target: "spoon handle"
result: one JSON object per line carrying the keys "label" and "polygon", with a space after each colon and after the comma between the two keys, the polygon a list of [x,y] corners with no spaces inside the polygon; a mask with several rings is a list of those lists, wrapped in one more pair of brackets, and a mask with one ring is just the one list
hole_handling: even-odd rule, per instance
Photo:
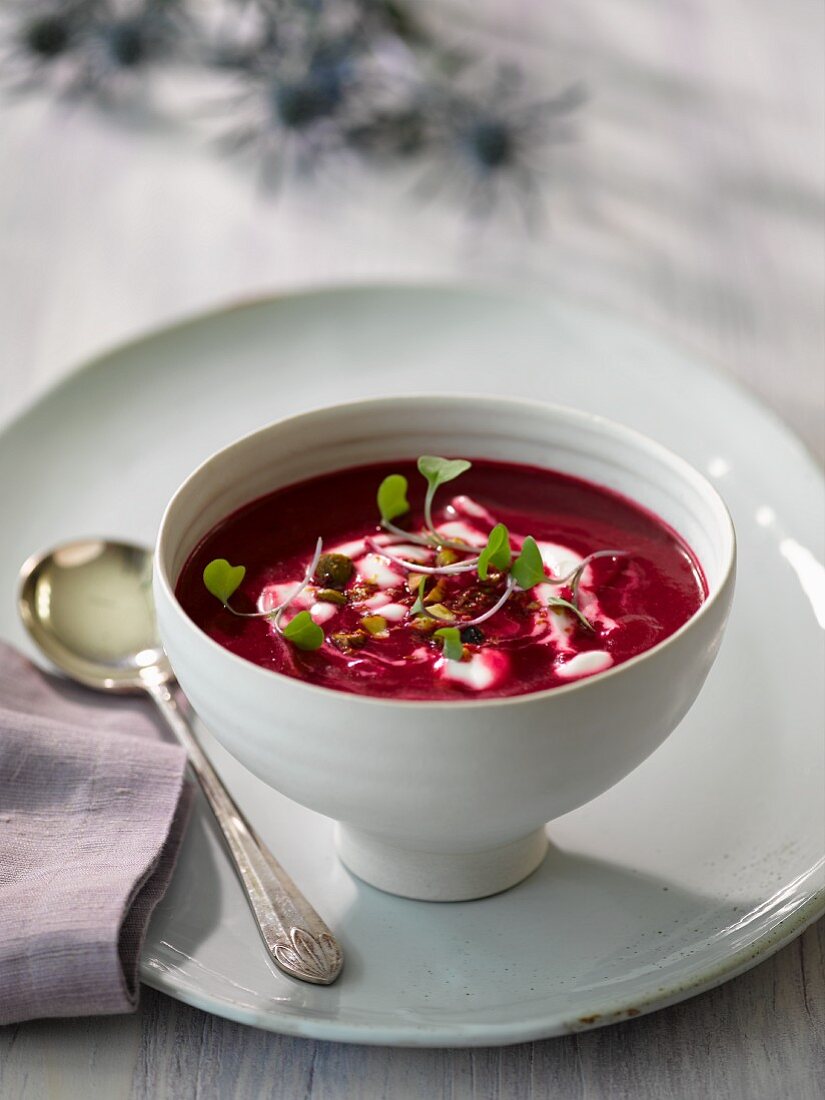
{"label": "spoon handle", "polygon": [[180,710],[167,685],[146,684],[145,688],[156,704],[177,739],[187,751],[189,761],[222,831],[251,908],[270,956],[278,967],[291,976],[310,983],[327,985],[335,981],[341,971],[343,960],[340,947],[330,930],[251,827],[226,790],[202,749],[191,726]]}

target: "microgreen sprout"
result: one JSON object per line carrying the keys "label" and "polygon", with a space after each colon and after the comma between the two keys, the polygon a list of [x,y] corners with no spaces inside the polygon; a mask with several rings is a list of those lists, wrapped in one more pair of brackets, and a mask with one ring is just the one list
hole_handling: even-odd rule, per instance
{"label": "microgreen sprout", "polygon": [[474,549],[461,541],[445,538],[435,527],[432,520],[432,505],[435,492],[440,485],[452,480],[471,467],[471,463],[463,459],[446,459],[436,456],[421,456],[418,460],[418,468],[428,485],[424,508],[426,531],[422,533],[408,532],[397,526],[393,521],[409,512],[410,508],[406,495],[408,486],[407,478],[399,474],[388,475],[380,484],[377,494],[377,502],[381,518],[381,525],[388,532],[405,542],[428,547],[450,548],[464,552]]}
{"label": "microgreen sprout", "polygon": [[215,559],[207,564],[203,572],[203,580],[208,591],[226,607],[231,597],[243,581],[246,571],[245,566],[233,566],[225,559]]}
{"label": "microgreen sprout", "polygon": [[443,566],[425,566],[419,563],[406,560],[393,554],[386,545],[380,544],[373,538],[369,537],[364,542],[370,550],[385,557],[390,561],[408,571],[426,575],[452,575],[475,571],[479,558],[475,557],[470,560]]}
{"label": "microgreen sprout", "polygon": [[377,502],[382,521],[387,524],[410,511],[410,507],[406,495],[408,484],[406,477],[398,474],[391,474],[382,481],[377,492]]}
{"label": "microgreen sprout", "polygon": [[432,506],[435,493],[440,486],[453,480],[471,468],[471,463],[463,459],[448,459],[437,456],[426,455],[419,457],[417,464],[418,470],[426,480],[428,485],[424,505],[424,516],[426,528],[434,535],[438,536],[432,520]]}
{"label": "microgreen sprout", "polygon": [[316,650],[324,644],[324,634],[322,629],[312,618],[308,611],[302,610],[283,628],[282,633],[283,637],[297,648],[306,651]]}
{"label": "microgreen sprout", "polygon": [[275,609],[273,621],[276,628],[286,636],[285,631],[281,631],[280,623],[282,615],[294,601],[306,588],[315,576],[321,556],[323,545],[323,541],[320,536],[317,540],[313,557],[305,572],[304,578],[281,605]]}
{"label": "microgreen sprout", "polygon": [[[508,529],[502,522],[493,527],[482,550],[463,541],[444,538],[433,524],[432,511],[436,490],[471,468],[470,461],[423,455],[418,459],[418,469],[427,482],[423,531],[408,533],[395,525],[394,520],[410,512],[407,478],[393,473],[382,481],[377,492],[377,503],[386,535],[365,537],[364,546],[409,573],[408,590],[416,596],[407,614],[408,621],[441,641],[445,658],[460,661],[463,655],[462,631],[472,630],[497,614],[515,593],[523,593],[543,583],[556,587],[569,586],[569,599],[559,595],[548,596],[546,607],[571,613],[583,627],[591,631],[596,629],[579,608],[579,590],[585,570],[594,559],[625,556],[625,551],[611,549],[594,551],[561,576],[548,575],[536,538],[527,534],[515,559]],[[343,591],[356,569],[351,558],[339,553],[322,554],[323,543],[320,537],[303,577],[281,604],[267,611],[240,612],[228,602],[244,580],[246,569],[220,558],[210,562],[202,572],[205,587],[229,612],[240,617],[272,619],[275,630],[296,648],[311,651],[324,645],[325,634],[306,609],[298,612],[283,628],[280,623],[284,614],[311,582],[317,585],[316,599],[345,607],[349,598]],[[487,610],[473,618],[462,618],[442,601],[449,596],[441,579],[476,573],[481,581],[488,581],[492,569],[497,587],[502,582],[498,598]],[[360,646],[367,633],[381,639],[388,635],[388,621],[379,614],[364,616],[358,635],[333,635],[333,640],[357,638]],[[402,544],[423,545],[436,558],[433,566],[409,560],[393,552],[393,546],[402,552]]]}
{"label": "microgreen sprout", "polygon": [[509,540],[509,533],[507,527],[499,522],[491,531],[486,545],[479,557],[477,567],[479,579],[487,580],[489,567],[492,564],[498,571],[503,572],[510,568],[512,557]]}
{"label": "microgreen sprout", "polygon": [[450,548],[466,553],[476,549],[461,541],[447,538],[439,532],[435,533],[428,532],[424,533],[410,532],[406,531],[389,521],[382,520],[381,526],[399,542],[423,546],[431,550],[435,548]]}
{"label": "microgreen sprout", "polygon": [[409,612],[410,617],[414,617],[427,612],[423,601],[426,591],[427,578],[423,576],[417,590],[416,598]]}
{"label": "microgreen sprout", "polygon": [[427,607],[422,604],[421,610],[428,616],[447,622],[454,626],[461,628],[477,626],[493,617],[507,602],[517,587],[513,576],[509,574],[502,594],[495,604],[485,612],[472,619],[457,619],[453,617],[447,618],[441,611],[443,605],[438,605]]}
{"label": "microgreen sprout", "polygon": [[245,566],[232,566],[224,559],[216,559],[207,564],[202,575],[207,590],[221,602],[225,608],[239,618],[271,618],[277,631],[298,648],[309,650],[318,648],[324,641],[323,631],[314,622],[306,611],[300,612],[283,630],[280,624],[283,614],[314,578],[324,543],[319,536],[316,544],[315,551],[302,579],[282,603],[266,611],[250,612],[241,612],[232,607],[228,601],[242,582],[246,572]]}
{"label": "microgreen sprout", "polygon": [[595,630],[593,625],[580,610],[575,604],[561,597],[555,596],[551,596],[548,600],[548,607],[552,609],[556,608],[567,611],[576,617],[583,627],[592,632]]}
{"label": "microgreen sprout", "polygon": [[459,661],[462,659],[464,651],[459,629],[455,627],[446,627],[438,629],[434,632],[433,637],[438,638],[442,643],[444,657],[448,660]]}
{"label": "microgreen sprout", "polygon": [[[475,626],[487,621],[505,605],[515,591],[525,591],[546,579],[543,561],[535,539],[529,535],[524,541],[521,552],[511,567],[512,555],[507,527],[503,524],[497,524],[490,533],[486,546],[475,562],[480,579],[487,579],[490,564],[501,572],[511,569],[501,595],[494,605],[481,615],[469,620],[450,619],[452,623],[461,628]],[[425,606],[420,592],[412,613],[422,613],[443,619],[441,615],[435,616],[432,609]],[[456,572],[456,566],[444,568]]]}
{"label": "microgreen sprout", "polygon": [[626,552],[621,550],[609,549],[594,552],[584,558],[575,569],[570,572],[567,577],[560,581],[556,580],[550,582],[555,584],[564,583],[569,583],[572,591],[574,607],[578,610],[579,588],[582,576],[588,565],[594,560],[607,557],[619,557],[626,556]]}
{"label": "microgreen sprout", "polygon": [[543,560],[537,544],[534,538],[528,535],[524,540],[521,551],[512,567],[512,575],[520,590],[527,590],[547,579],[545,573]]}

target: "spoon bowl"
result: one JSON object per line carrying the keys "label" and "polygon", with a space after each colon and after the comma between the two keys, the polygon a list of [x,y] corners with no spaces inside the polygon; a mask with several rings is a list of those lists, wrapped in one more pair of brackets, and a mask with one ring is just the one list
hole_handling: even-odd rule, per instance
{"label": "spoon bowl", "polygon": [[174,676],[159,639],[152,596],[152,554],[148,549],[127,543],[88,539],[71,542],[28,560],[22,570],[19,603],[20,616],[40,650],[71,677],[94,689],[123,693],[144,692],[149,685],[168,683]]}

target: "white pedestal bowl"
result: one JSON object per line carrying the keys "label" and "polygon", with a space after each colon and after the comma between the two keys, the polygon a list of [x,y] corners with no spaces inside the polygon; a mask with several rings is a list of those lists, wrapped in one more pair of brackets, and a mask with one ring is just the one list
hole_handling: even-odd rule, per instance
{"label": "white pedestal bowl", "polygon": [[[265,427],[215,454],[184,482],[165,511],[157,543],[154,591],[162,639],[183,690],[217,739],[256,775],[291,798],[338,821],[338,853],[352,871],[375,886],[407,897],[445,901],[481,897],[513,886],[537,867],[546,851],[545,823],[601,794],[636,767],[671,733],[694,701],[716,656],[733,596],[736,540],[729,514],[714,488],[692,467],[660,445],[620,425],[570,409],[499,398],[437,395],[368,400],[303,414]],[[614,489],[653,511],[680,533],[699,558],[709,585],[709,597],[689,621],[664,642],[621,665],[563,687],[505,699],[434,702],[395,701],[334,691],[273,672],[233,655],[209,638],[184,612],[174,596],[174,584],[189,553],[219,520],[254,498],[282,486],[340,467],[422,455],[444,453],[528,463],[563,471]]]}

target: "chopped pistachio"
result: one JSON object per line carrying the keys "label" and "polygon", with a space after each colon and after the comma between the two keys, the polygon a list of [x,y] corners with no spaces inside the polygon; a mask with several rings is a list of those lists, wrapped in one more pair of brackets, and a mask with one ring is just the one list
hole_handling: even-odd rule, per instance
{"label": "chopped pistachio", "polygon": [[445,593],[442,583],[439,580],[433,587],[423,598],[423,603],[427,605],[436,604],[440,605]]}
{"label": "chopped pistachio", "polygon": [[342,632],[333,633],[331,636],[332,641],[341,649],[346,652],[363,647],[367,639],[365,634],[359,631],[352,633]]}
{"label": "chopped pistachio", "polygon": [[371,615],[362,618],[362,625],[371,635],[376,636],[385,633],[387,628],[387,621],[383,616],[377,615]]}
{"label": "chopped pistachio", "polygon": [[436,565],[439,567],[444,567],[454,564],[459,560],[456,552],[452,549],[448,547],[444,547],[437,552],[436,559]]}
{"label": "chopped pistachio", "polygon": [[434,630],[438,628],[439,624],[437,620],[426,615],[419,615],[414,618],[411,624],[414,628],[422,633],[431,634]]}
{"label": "chopped pistachio", "polygon": [[436,603],[429,606],[428,607],[429,614],[437,619],[444,621],[452,621],[454,617],[452,612],[441,603]]}
{"label": "chopped pistachio", "polygon": [[316,599],[320,601],[335,604],[341,606],[347,605],[347,598],[344,593],[333,589],[322,589],[316,593]]}
{"label": "chopped pistachio", "polygon": [[315,573],[316,578],[327,587],[335,589],[342,589],[352,577],[354,570],[352,559],[345,555],[336,553],[328,553],[320,556]]}
{"label": "chopped pistachio", "polygon": [[348,591],[349,597],[355,602],[361,602],[366,600],[372,596],[377,590],[377,585],[369,582],[364,582],[358,581]]}
{"label": "chopped pistachio", "polygon": [[410,573],[406,579],[407,586],[410,592],[416,593],[424,580],[426,575],[414,573]]}

